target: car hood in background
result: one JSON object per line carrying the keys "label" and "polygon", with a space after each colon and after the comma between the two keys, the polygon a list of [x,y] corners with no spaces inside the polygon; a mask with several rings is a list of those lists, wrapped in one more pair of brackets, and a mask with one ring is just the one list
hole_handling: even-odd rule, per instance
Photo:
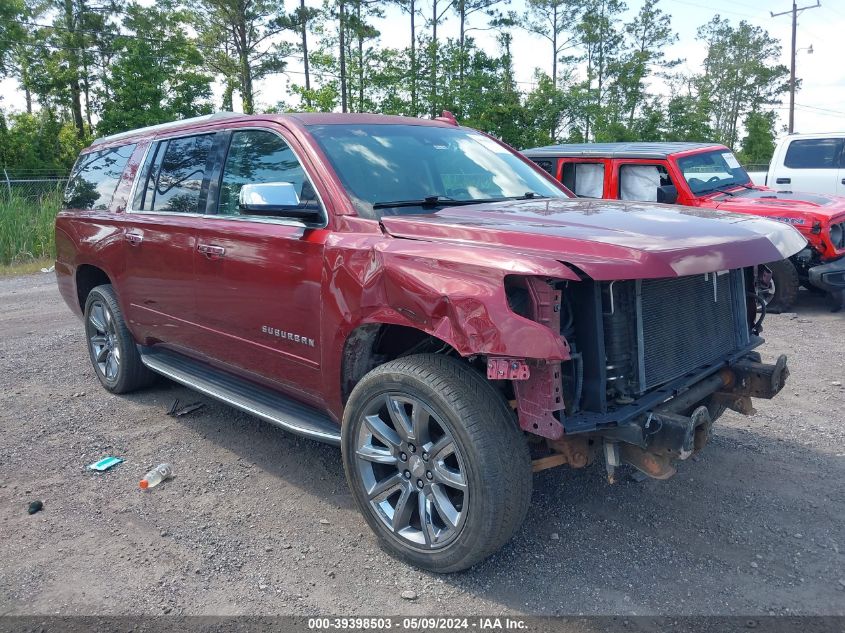
{"label": "car hood in background", "polygon": [[810,221],[805,222],[808,228],[817,220],[823,223],[845,217],[845,197],[834,195],[804,192],[778,191],[763,188],[759,189],[736,189],[731,191],[732,195],[727,194],[714,200],[719,210],[730,212],[752,213],[784,221],[792,221],[801,227],[802,223],[793,221],[803,218]]}
{"label": "car hood in background", "polygon": [[575,199],[540,199],[444,208],[431,214],[384,216],[381,221],[388,233],[395,237],[481,247],[507,248],[516,252],[550,257],[576,267],[595,280],[674,277],[742,267],[782,260],[801,250],[806,243],[803,237],[789,225],[749,215],[737,215],[706,209],[644,203]]}

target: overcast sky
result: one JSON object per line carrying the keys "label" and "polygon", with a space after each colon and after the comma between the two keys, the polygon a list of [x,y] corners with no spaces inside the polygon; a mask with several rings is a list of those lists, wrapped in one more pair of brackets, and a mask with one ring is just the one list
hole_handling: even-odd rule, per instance
{"label": "overcast sky", "polygon": [[[796,98],[796,132],[845,131],[845,0],[822,0],[822,6],[799,14],[798,49],[804,49],[812,45],[813,51],[799,50],[797,61],[797,75],[804,83]],[[696,29],[718,13],[735,24],[742,20],[761,27],[782,42],[783,52],[781,62],[788,67],[791,24],[790,15],[772,18],[769,11],[779,12],[791,9],[791,0],[661,0],[660,5],[672,18],[673,27],[680,39],[665,53],[668,59],[685,58],[685,72],[694,72],[705,56],[704,46],[695,39]],[[512,33],[516,77],[522,89],[530,89],[535,67],[539,67],[547,73],[551,70],[550,45],[547,41],[515,29]],[[286,75],[259,82],[257,103],[268,107],[280,101],[294,102],[288,92],[288,82],[303,83],[301,62],[291,61]],[[381,46],[405,47],[408,39],[408,18],[395,7],[386,7],[384,19],[378,20],[376,26],[381,32]],[[21,109],[24,100],[14,82],[7,81],[0,84],[1,104],[5,108]],[[498,51],[494,32],[475,31],[471,33],[478,45],[492,53]],[[458,20],[450,14],[438,33],[441,37],[457,36]],[[782,105],[776,108],[784,126],[788,115],[788,95],[784,95]],[[628,17],[641,7],[641,0],[628,0]],[[520,11],[524,8],[525,0],[512,0],[510,8]],[[470,26],[483,26],[483,20],[475,15]],[[287,0],[286,9],[291,10],[299,3],[294,0]],[[798,7],[813,4],[814,0],[802,0]],[[320,6],[320,0],[308,0],[307,5]],[[425,12],[429,0],[418,0]]]}

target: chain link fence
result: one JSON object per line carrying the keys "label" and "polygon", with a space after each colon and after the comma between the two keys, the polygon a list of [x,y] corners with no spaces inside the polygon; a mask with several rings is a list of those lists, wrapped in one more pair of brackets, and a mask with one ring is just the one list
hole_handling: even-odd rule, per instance
{"label": "chain link fence", "polygon": [[744,169],[748,172],[767,172],[769,167],[769,163],[751,163],[743,165]]}
{"label": "chain link fence", "polygon": [[48,196],[54,196],[64,191],[68,178],[69,173],[65,171],[36,169],[30,170],[15,170],[3,168],[0,174],[0,195],[7,200],[19,199],[29,201],[36,201]]}
{"label": "chain link fence", "polygon": [[51,170],[15,170],[0,167],[0,267],[52,258],[54,253],[54,219],[60,208],[64,190],[68,177],[68,172]]}

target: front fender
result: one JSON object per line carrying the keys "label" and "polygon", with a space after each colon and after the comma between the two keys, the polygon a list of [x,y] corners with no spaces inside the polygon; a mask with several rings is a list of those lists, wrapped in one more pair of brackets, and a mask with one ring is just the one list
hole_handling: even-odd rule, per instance
{"label": "front fender", "polygon": [[341,359],[346,340],[357,327],[370,324],[389,324],[414,328],[448,343],[462,356],[484,355],[560,361],[569,360],[569,345],[559,334],[539,323],[515,314],[509,307],[504,283],[506,276],[521,275],[576,280],[576,276],[568,267],[554,260],[506,253],[491,248],[460,247],[410,240],[361,237],[354,242],[351,236],[327,243],[325,279],[325,328],[327,379],[339,386],[341,368],[336,359]]}

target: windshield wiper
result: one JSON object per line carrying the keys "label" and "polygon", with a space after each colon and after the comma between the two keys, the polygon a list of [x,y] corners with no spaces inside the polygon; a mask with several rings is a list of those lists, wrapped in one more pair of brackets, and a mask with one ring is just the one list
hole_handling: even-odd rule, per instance
{"label": "windshield wiper", "polygon": [[735,196],[736,194],[732,192],[725,189],[725,187],[731,187],[736,186],[736,182],[731,184],[721,185],[716,187],[711,190],[713,191],[717,191],[731,196]]}
{"label": "windshield wiper", "polygon": [[536,193],[532,191],[528,191],[523,194],[525,195],[512,197],[509,199],[518,200],[525,200],[534,199],[544,198],[548,197]]}
{"label": "windshield wiper", "polygon": [[390,208],[409,207],[430,207],[459,206],[481,204],[507,200],[507,198],[474,199],[464,200],[456,200],[447,196],[433,195],[422,199],[412,200],[389,201],[377,202],[373,203],[372,208],[375,209]]}
{"label": "windshield wiper", "polygon": [[754,189],[754,187],[745,183],[731,183],[729,184],[721,185],[713,189],[712,191],[718,191],[734,197],[736,193],[728,191],[724,188],[729,187],[734,187],[738,186],[742,187],[746,189]]}

